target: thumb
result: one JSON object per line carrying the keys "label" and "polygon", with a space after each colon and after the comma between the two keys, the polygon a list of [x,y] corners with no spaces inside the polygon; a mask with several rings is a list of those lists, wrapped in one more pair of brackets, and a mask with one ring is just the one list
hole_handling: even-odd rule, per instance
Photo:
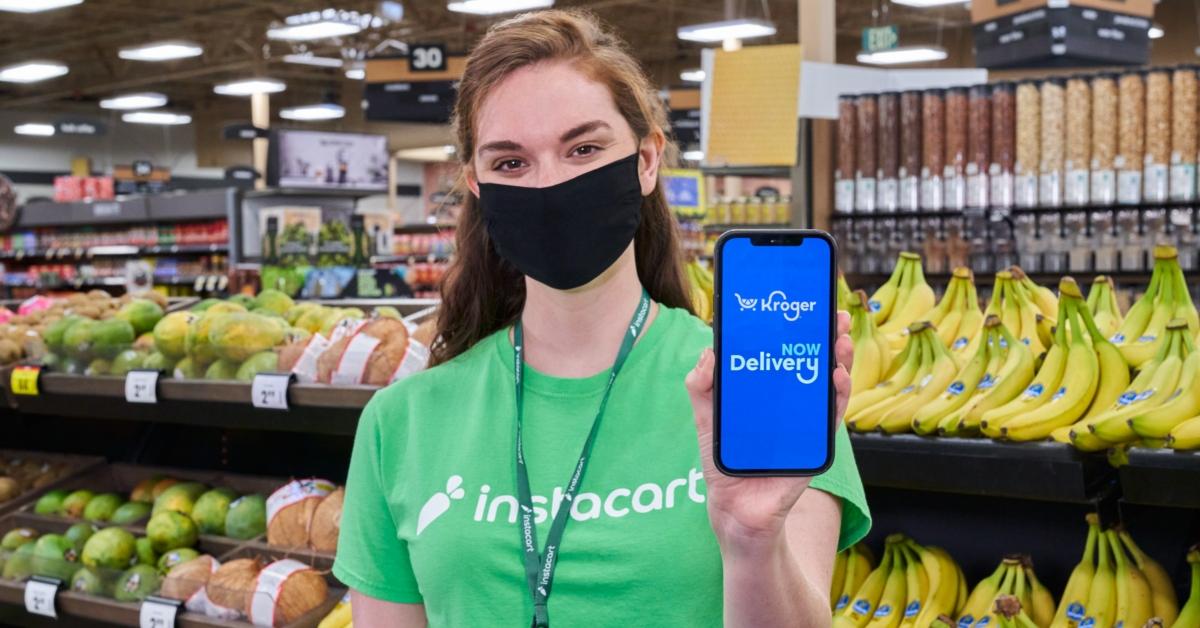
{"label": "thumb", "polygon": [[713,411],[713,374],[715,363],[715,357],[712,349],[705,349],[701,354],[694,369],[688,373],[685,383],[690,399],[698,432],[702,439],[706,439],[711,434]]}

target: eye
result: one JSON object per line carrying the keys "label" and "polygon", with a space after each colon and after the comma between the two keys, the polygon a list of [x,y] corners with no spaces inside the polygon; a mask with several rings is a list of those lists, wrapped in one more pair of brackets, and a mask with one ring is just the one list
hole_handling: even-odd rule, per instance
{"label": "eye", "polygon": [[584,157],[592,155],[603,149],[595,145],[585,144],[587,145],[582,145],[574,149],[571,154],[574,156],[579,156]]}
{"label": "eye", "polygon": [[493,170],[507,172],[513,171],[518,169],[524,165],[522,161],[518,159],[506,159],[497,162],[493,167]]}

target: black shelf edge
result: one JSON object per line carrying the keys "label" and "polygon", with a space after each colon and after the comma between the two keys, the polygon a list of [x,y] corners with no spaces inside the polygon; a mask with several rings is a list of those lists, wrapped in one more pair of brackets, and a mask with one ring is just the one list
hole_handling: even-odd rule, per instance
{"label": "black shelf edge", "polygon": [[448,231],[456,229],[456,225],[445,223],[434,224],[416,223],[411,224],[397,225],[394,229],[394,233],[405,234],[417,234],[436,233],[444,231]]}
{"label": "black shelf edge", "polygon": [[791,178],[792,168],[785,166],[702,166],[700,169],[703,174],[717,176],[744,176],[759,177],[782,178]]}
{"label": "black shelf edge", "polygon": [[707,232],[723,232],[738,229],[776,229],[789,228],[791,225],[784,223],[730,223],[726,224],[705,224],[703,229]]}
{"label": "black shelf edge", "polygon": [[1178,209],[1193,211],[1200,208],[1200,200],[1184,202],[1148,203],[1124,205],[1014,207],[988,207],[966,208],[962,210],[930,210],[883,212],[879,211],[869,212],[858,211],[844,212],[835,212],[830,215],[833,220],[852,219],[880,220],[914,218],[952,218],[976,216],[1033,215],[1068,214],[1094,212],[1147,211],[1160,211]]}
{"label": "black shelf edge", "polygon": [[162,245],[134,247],[134,251],[111,252],[104,250],[119,247],[124,247],[133,245],[107,245],[84,248],[58,247],[28,251],[0,251],[0,260],[47,259],[79,259],[101,257],[124,257],[211,254],[228,252],[228,244],[184,244],[180,245]]}
{"label": "black shelf edge", "polygon": [[452,255],[412,254],[408,255],[377,255],[370,258],[371,265],[382,264],[406,263],[411,260],[417,263],[435,262],[448,262],[452,259]]}
{"label": "black shelf edge", "polygon": [[1128,453],[1128,463],[1118,469],[1125,502],[1139,505],[1162,506],[1185,508],[1200,508],[1200,452],[1179,452],[1168,449],[1131,448]]}
{"label": "black shelf edge", "polygon": [[303,188],[286,187],[282,188],[270,188],[259,190],[249,190],[242,193],[244,198],[248,199],[278,197],[319,197],[364,198],[369,196],[384,195],[388,193],[386,189],[380,190],[361,190],[337,188]]}
{"label": "black shelf edge", "polygon": [[851,440],[863,482],[869,486],[956,494],[1089,504],[1101,498],[1117,475],[1103,455],[1081,453],[1066,445],[1052,442],[1028,443],[1001,443],[985,439],[933,438],[913,435],[851,434]]}

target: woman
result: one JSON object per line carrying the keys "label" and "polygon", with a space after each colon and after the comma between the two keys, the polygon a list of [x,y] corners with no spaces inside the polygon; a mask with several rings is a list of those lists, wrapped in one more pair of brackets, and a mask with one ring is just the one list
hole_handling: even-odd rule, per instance
{"label": "woman", "polygon": [[[458,227],[458,256],[444,283],[434,367],[377,393],[362,415],[352,458],[335,575],[352,589],[355,628],[437,626],[555,626],[829,626],[829,594],[834,552],[866,535],[870,522],[849,443],[842,430],[833,469],[818,478],[731,478],[714,471],[710,452],[713,362],[711,330],[690,314],[675,230],[657,175],[666,147],[664,110],[648,80],[619,42],[585,14],[546,10],[493,26],[470,56],[459,90],[455,124],[470,196]],[[839,417],[849,392],[847,316],[839,316],[837,387]],[[584,447],[595,424],[594,447]]]}

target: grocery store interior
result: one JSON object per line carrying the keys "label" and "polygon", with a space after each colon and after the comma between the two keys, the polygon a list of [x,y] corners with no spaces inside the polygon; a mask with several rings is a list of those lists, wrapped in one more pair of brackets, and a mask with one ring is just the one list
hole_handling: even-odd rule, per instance
{"label": "grocery store interior", "polygon": [[837,554],[829,596],[835,626],[1200,628],[1200,30],[1200,3],[1183,0],[100,0],[0,0],[0,626],[348,626],[352,609],[333,566],[354,435],[362,409],[378,390],[428,368],[445,276],[456,260],[456,224],[469,204],[451,118],[468,54],[490,28],[527,10],[589,10],[629,45],[668,111],[670,144],[659,180],[675,218],[695,312],[712,323],[716,239],[734,228],[821,228],[837,239],[837,305],[852,315],[853,389],[844,419],[873,520],[868,538]]}

